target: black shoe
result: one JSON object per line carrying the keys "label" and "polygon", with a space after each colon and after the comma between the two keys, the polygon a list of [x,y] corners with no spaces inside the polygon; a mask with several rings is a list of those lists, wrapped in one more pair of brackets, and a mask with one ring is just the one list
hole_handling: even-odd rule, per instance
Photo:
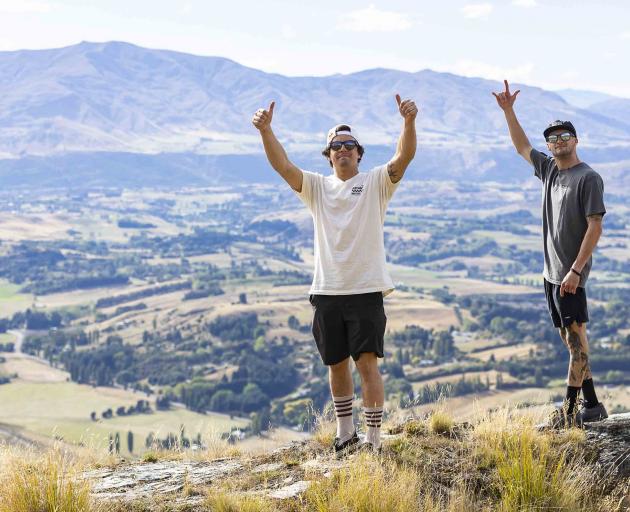
{"label": "black shoe", "polygon": [[609,417],[603,404],[600,401],[596,406],[592,407],[588,407],[584,404],[579,411],[576,416],[576,421],[580,421],[581,423],[588,422],[594,422],[603,420]]}
{"label": "black shoe", "polygon": [[340,442],[340,437],[335,437],[333,445],[334,452],[338,455],[342,455],[350,452],[354,450],[359,442],[359,438],[355,429],[355,431],[352,436],[344,442]]}

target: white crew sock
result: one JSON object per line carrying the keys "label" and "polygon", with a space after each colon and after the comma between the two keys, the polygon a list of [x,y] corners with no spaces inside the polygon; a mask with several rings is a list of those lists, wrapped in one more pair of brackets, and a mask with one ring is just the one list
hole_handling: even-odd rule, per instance
{"label": "white crew sock", "polygon": [[366,420],[367,432],[365,441],[371,443],[374,449],[379,449],[381,445],[381,441],[380,436],[383,412],[383,406],[379,407],[364,407],[364,411]]}
{"label": "white crew sock", "polygon": [[333,401],[335,410],[335,414],[337,422],[337,433],[336,435],[342,443],[351,438],[355,431],[353,420],[353,395],[342,397],[333,397]]}

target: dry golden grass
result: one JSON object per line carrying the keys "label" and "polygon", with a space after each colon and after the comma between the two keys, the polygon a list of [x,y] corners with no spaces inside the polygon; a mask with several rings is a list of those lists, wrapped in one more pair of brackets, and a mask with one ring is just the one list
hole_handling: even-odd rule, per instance
{"label": "dry golden grass", "polygon": [[429,422],[429,429],[432,433],[441,435],[448,434],[452,432],[454,426],[454,422],[452,416],[447,413],[445,409],[441,408],[437,408],[430,417]]}
{"label": "dry golden grass", "polygon": [[513,511],[566,510],[588,510],[592,480],[592,469],[585,467],[581,459],[571,448],[579,447],[584,442],[584,432],[573,429],[556,434],[540,432],[535,428],[536,415],[505,408],[493,414],[488,414],[476,424],[471,434],[471,439],[481,467],[495,468],[495,482],[500,494],[496,510],[503,512]]}
{"label": "dry golden grass", "polygon": [[380,461],[371,455],[363,454],[353,461],[349,467],[335,472],[331,478],[324,478],[312,484],[296,504],[296,509],[311,512],[360,511],[405,512],[418,509],[420,491],[423,482],[419,474],[410,469],[398,467],[390,461]]}
{"label": "dry golden grass", "polygon": [[[534,512],[569,510],[580,512],[622,512],[625,491],[620,484],[609,495],[602,495],[604,487],[585,455],[585,436],[583,431],[574,429],[551,433],[538,431],[535,426],[540,420],[541,412],[506,407],[494,412],[481,414],[470,426],[456,425],[442,404],[431,416],[406,422],[398,437],[385,441],[383,455],[362,453],[350,456],[345,466],[339,467],[339,460],[333,463],[329,470],[307,472],[299,466],[317,454],[320,465],[326,466],[335,424],[332,410],[318,417],[318,427],[310,445],[290,451],[293,461],[280,468],[258,473],[250,471],[262,461],[246,456],[240,456],[245,469],[236,477],[213,483],[209,491],[186,482],[178,497],[205,497],[203,503],[190,508],[179,508],[171,497],[163,496],[140,503],[126,504],[93,503],[90,499],[88,484],[78,476],[82,468],[116,464],[117,460],[101,455],[91,457],[86,453],[71,456],[57,448],[41,453],[5,448],[0,451],[0,512],[101,512],[105,507],[109,512],[136,511],[173,511],[177,510],[267,512],[382,512],[416,511],[431,512]],[[156,451],[146,459],[206,459],[231,453],[233,446],[218,442],[211,452],[194,453],[188,450]],[[281,485],[290,474],[293,481],[306,478],[313,482],[299,498],[275,501],[263,494]]]}
{"label": "dry golden grass", "polygon": [[330,449],[336,434],[336,422],[333,405],[330,402],[325,409],[321,413],[315,412],[315,428],[312,439],[318,448],[326,449]]}
{"label": "dry golden grass", "polygon": [[0,448],[0,512],[88,512],[96,510],[92,502],[88,483],[78,478],[78,469],[77,460],[58,446],[44,453],[39,453],[33,450],[16,450],[4,447]]}
{"label": "dry golden grass", "polygon": [[210,510],[214,512],[278,512],[278,506],[270,500],[263,498],[252,496],[241,496],[218,492],[219,493],[211,493],[208,497],[206,502]]}

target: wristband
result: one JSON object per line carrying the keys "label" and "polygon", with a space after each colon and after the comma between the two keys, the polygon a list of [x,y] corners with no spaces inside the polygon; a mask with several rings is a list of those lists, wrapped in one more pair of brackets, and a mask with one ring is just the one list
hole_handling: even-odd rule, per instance
{"label": "wristband", "polygon": [[572,266],[570,270],[577,275],[577,276],[582,277],[582,274],[576,270],[575,270]]}

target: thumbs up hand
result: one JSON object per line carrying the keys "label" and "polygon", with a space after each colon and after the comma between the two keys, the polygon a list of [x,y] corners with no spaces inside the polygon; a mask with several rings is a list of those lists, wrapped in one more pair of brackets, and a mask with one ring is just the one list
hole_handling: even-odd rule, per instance
{"label": "thumbs up hand", "polygon": [[398,107],[400,113],[402,117],[406,120],[414,120],[418,113],[418,109],[414,101],[410,99],[401,100],[401,96],[396,93],[395,97]]}
{"label": "thumbs up hand", "polygon": [[275,101],[272,101],[270,104],[268,109],[258,109],[255,113],[252,120],[253,125],[259,130],[263,130],[269,127],[271,123],[273,115],[273,111],[275,106]]}

